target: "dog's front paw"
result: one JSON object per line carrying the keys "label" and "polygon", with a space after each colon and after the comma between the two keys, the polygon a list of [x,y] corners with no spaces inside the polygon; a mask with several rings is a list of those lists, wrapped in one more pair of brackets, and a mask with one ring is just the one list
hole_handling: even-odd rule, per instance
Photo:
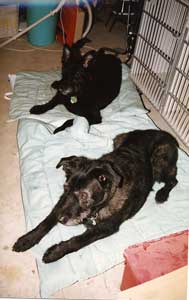
{"label": "dog's front paw", "polygon": [[66,242],[61,242],[63,243],[53,245],[53,246],[48,249],[45,253],[42,260],[43,260],[44,263],[50,263],[56,261],[64,256],[68,253],[69,253],[67,248],[66,246]]}
{"label": "dog's front paw", "polygon": [[19,238],[13,246],[12,250],[16,252],[23,252],[29,249],[34,246],[34,240],[26,234],[26,235],[23,236]]}
{"label": "dog's front paw", "polygon": [[41,114],[45,112],[45,111],[42,105],[37,105],[33,106],[30,110],[30,113],[33,114]]}
{"label": "dog's front paw", "polygon": [[159,192],[158,190],[155,196],[155,199],[157,203],[162,203],[168,200],[169,193],[165,190],[164,189],[163,187],[161,190],[160,188]]}

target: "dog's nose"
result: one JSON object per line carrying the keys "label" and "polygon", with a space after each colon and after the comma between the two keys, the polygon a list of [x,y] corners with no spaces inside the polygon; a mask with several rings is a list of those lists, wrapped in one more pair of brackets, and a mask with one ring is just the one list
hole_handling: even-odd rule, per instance
{"label": "dog's nose", "polygon": [[65,87],[59,88],[59,92],[64,95],[67,95],[71,93],[72,91],[73,90],[69,87],[63,86]]}

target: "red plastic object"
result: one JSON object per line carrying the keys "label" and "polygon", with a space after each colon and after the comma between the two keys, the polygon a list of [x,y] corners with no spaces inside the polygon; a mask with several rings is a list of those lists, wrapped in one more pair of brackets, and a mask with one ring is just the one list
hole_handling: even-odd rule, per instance
{"label": "red plastic object", "polygon": [[[73,5],[71,6],[66,6],[62,9],[61,13],[61,17],[60,17],[64,27],[64,29],[66,36],[66,43],[70,46],[72,46],[74,39],[76,25],[77,15],[77,10],[78,12],[77,6],[73,6]],[[64,42],[62,32],[62,28],[60,20],[59,19],[57,31],[57,35],[56,37],[59,42],[63,44],[64,44]]]}
{"label": "red plastic object", "polygon": [[[59,22],[58,22],[56,38],[59,42],[63,44],[65,43],[69,45],[71,47],[73,43],[77,41],[82,37],[85,19],[85,12],[81,9],[76,6],[72,5],[67,6],[65,5],[61,11],[60,16]],[[65,35],[63,39],[63,30]]]}
{"label": "red plastic object", "polygon": [[125,262],[125,267],[124,271],[121,285],[120,289],[123,290],[127,289],[145,282],[161,276],[184,266],[187,265],[188,247],[188,230],[176,233],[163,237],[159,239],[153,240],[132,246],[128,247],[124,252]]}

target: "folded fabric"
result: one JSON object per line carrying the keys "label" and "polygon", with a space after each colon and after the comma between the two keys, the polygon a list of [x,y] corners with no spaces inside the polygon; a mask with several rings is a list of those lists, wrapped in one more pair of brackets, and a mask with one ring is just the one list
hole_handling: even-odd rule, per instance
{"label": "folded fabric", "polygon": [[[27,229],[30,230],[40,223],[51,210],[63,192],[63,184],[66,176],[62,170],[55,168],[60,158],[72,155],[83,155],[95,159],[112,150],[112,140],[117,134],[135,129],[144,129],[155,128],[154,124],[148,117],[134,85],[130,79],[127,68],[123,65],[123,82],[120,94],[109,106],[102,111],[103,119],[101,124],[90,126],[85,118],[74,116],[75,120],[73,126],[55,135],[51,134],[54,127],[68,117],[63,106],[60,106],[48,113],[37,117],[28,113],[31,106],[44,100],[42,90],[47,96],[52,95],[50,84],[55,79],[54,72],[40,73],[22,73],[17,75],[13,97],[10,103],[10,118],[19,119],[18,134],[18,143],[20,158],[20,168],[22,193]],[[42,257],[47,248],[54,244],[85,231],[84,225],[72,226],[66,226],[59,224],[52,229],[32,250],[37,261],[40,280],[41,297],[49,297],[58,290],[74,283],[102,273],[124,260],[123,255],[124,249],[128,246],[182,230],[188,228],[189,212],[188,190],[189,172],[187,167],[189,159],[185,153],[179,150],[178,169],[178,184],[171,192],[168,202],[161,204],[157,204],[154,199],[155,193],[160,186],[159,183],[155,185],[142,209],[131,219],[126,221],[122,224],[118,233],[96,242],[51,264],[42,263]],[[33,89],[38,91],[35,95]]]}

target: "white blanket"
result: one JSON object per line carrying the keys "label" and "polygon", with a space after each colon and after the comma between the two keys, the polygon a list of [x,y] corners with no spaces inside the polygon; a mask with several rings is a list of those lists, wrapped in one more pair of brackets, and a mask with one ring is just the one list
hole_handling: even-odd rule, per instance
{"label": "white blanket", "polygon": [[[28,111],[35,103],[42,102],[53,94],[49,84],[58,77],[59,72],[37,73],[32,72],[18,74],[12,100],[10,104],[10,117],[14,119],[20,119],[18,129],[18,142],[20,157],[20,163],[21,181],[23,201],[26,219],[27,230],[34,228],[51,210],[63,192],[63,184],[65,180],[64,171],[54,168],[60,158],[72,155],[83,155],[95,159],[112,150],[112,140],[117,134],[135,129],[142,129],[155,128],[153,122],[149,119],[133,84],[128,76],[128,68],[123,65],[123,82],[120,94],[107,108],[102,111],[103,120],[101,124],[91,126],[90,131],[86,119],[79,117],[75,117],[75,121],[73,126],[55,135],[51,134],[53,129],[71,116],[64,108],[60,106],[45,114],[38,116],[30,115]],[[37,260],[40,282],[41,297],[48,297],[58,290],[74,283],[102,273],[117,264],[123,261],[123,253],[125,248],[136,243],[145,241],[188,228],[189,212],[188,186],[189,178],[189,159],[185,153],[179,150],[178,169],[178,185],[172,190],[168,202],[161,204],[157,204],[154,199],[155,193],[161,185],[155,184],[154,190],[150,194],[144,206],[133,218],[123,223],[118,233],[94,243],[51,264],[42,263],[42,256],[48,247],[54,244],[78,234],[85,230],[83,225],[67,227],[59,224],[46,235],[37,246],[33,247],[33,252]]]}

